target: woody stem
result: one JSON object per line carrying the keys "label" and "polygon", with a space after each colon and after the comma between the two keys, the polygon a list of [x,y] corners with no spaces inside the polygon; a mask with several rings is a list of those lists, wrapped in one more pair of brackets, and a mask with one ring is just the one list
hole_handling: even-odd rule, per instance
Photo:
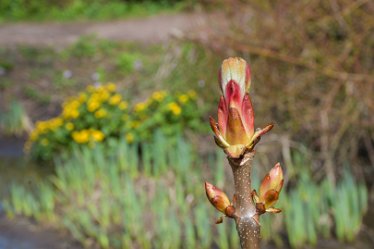
{"label": "woody stem", "polygon": [[254,152],[246,152],[242,158],[237,159],[228,157],[228,160],[232,168],[234,179],[236,203],[235,201],[236,214],[237,218],[235,220],[237,229],[239,236],[242,249],[260,249],[260,226],[258,220],[259,218],[254,204],[251,197],[252,186],[251,188],[251,171],[254,154]]}

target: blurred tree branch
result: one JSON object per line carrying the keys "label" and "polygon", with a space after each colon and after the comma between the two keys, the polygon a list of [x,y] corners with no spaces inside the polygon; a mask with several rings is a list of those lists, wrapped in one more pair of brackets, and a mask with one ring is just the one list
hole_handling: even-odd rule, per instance
{"label": "blurred tree branch", "polygon": [[[374,113],[374,77],[373,73],[374,29],[374,2],[366,0],[329,0],[295,1],[291,0],[277,1],[248,0],[227,3],[226,23],[222,26],[215,25],[202,36],[189,35],[187,39],[202,44],[212,50],[225,56],[234,54],[249,58],[256,76],[254,80],[267,86],[256,91],[256,100],[260,116],[275,120],[283,131],[290,134],[290,139],[307,144],[313,151],[321,154],[320,162],[314,165],[325,164],[325,172],[329,175],[338,173],[340,166],[348,162],[353,166],[358,164],[365,165],[373,163],[372,153],[374,118],[370,113]],[[323,116],[327,118],[323,123],[321,118]],[[213,20],[216,24],[220,20]]]}

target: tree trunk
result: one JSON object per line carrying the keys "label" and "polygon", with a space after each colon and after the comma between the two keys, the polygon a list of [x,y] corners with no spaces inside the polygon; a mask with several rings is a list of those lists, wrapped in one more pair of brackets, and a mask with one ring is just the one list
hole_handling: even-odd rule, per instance
{"label": "tree trunk", "polygon": [[234,178],[235,190],[235,203],[234,203],[236,211],[236,226],[239,236],[242,249],[260,249],[260,225],[258,220],[259,218],[256,212],[256,208],[254,203],[251,197],[252,188],[251,183],[251,170],[254,152],[247,152],[243,157],[238,159],[232,158],[228,158],[230,164],[232,168]]}

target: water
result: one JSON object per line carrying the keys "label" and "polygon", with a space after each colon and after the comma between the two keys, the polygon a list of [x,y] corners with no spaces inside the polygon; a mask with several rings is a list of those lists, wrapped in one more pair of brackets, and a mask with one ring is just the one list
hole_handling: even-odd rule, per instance
{"label": "water", "polygon": [[24,141],[21,139],[7,138],[9,139],[0,138],[0,245],[0,249],[63,249],[82,248],[76,244],[67,235],[49,228],[44,228],[38,225],[34,224],[28,219],[16,218],[11,220],[6,217],[1,204],[1,200],[7,197],[11,184],[20,184],[32,187],[38,182],[44,179],[53,173],[53,167],[33,162],[27,159],[23,153],[23,145]]}
{"label": "water", "polygon": [[32,249],[32,247],[30,248],[29,243],[29,242],[24,241],[24,242],[16,240],[12,240],[11,238],[5,237],[1,235],[0,236],[0,247],[1,249]]}
{"label": "water", "polygon": [[23,149],[24,139],[8,138],[0,138],[0,200],[6,196],[12,183],[33,185],[36,182],[54,171],[52,168],[45,165],[39,165],[30,161],[24,156]]}

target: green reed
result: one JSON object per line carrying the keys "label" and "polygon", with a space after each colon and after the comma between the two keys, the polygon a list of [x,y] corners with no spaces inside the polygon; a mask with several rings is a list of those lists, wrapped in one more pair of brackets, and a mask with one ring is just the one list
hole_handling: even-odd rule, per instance
{"label": "green reed", "polygon": [[[222,224],[214,226],[214,217],[219,217],[205,200],[205,196],[202,180],[207,179],[209,174],[213,175],[219,187],[226,183],[222,157],[223,153],[219,152],[208,155],[203,158],[182,138],[167,139],[156,132],[153,143],[135,144],[130,145],[123,141],[113,141],[90,148],[75,148],[72,154],[66,155],[55,161],[56,167],[55,174],[31,189],[15,184],[10,189],[9,198],[5,200],[4,206],[8,216],[23,215],[67,230],[87,248],[97,247],[104,248],[202,248],[237,248],[239,244],[234,222],[227,220]],[[299,170],[309,164],[302,160],[294,165],[299,168],[294,185],[281,195],[279,206],[284,210],[283,214],[277,217],[269,215],[261,217],[263,240],[273,240],[278,245],[284,244],[278,232],[286,231],[291,246],[296,248],[306,244],[316,244],[318,236],[330,237],[335,233],[340,240],[352,240],[359,230],[364,212],[367,208],[367,191],[364,185],[356,183],[351,174],[347,171],[335,187],[326,180],[316,184],[312,179],[308,170]],[[259,181],[256,173],[253,180],[256,187]]]}
{"label": "green reed", "polygon": [[5,134],[12,135],[20,136],[26,132],[30,132],[32,129],[32,123],[26,111],[20,102],[14,100],[10,102],[9,107],[6,111],[0,111],[0,131],[3,131]]}

